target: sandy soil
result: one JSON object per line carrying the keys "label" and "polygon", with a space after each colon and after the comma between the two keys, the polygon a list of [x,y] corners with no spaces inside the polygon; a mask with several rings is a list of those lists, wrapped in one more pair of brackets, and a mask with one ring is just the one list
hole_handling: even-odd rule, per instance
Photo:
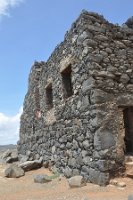
{"label": "sandy soil", "polygon": [[125,188],[119,188],[115,186],[110,185],[106,187],[102,187],[92,184],[88,183],[87,186],[81,187],[83,188],[78,188],[70,189],[68,185],[67,181],[63,176],[60,181],[59,178],[57,178],[48,183],[43,184],[35,183],[34,182],[33,178],[35,174],[44,174],[51,175],[51,173],[47,170],[43,168],[36,170],[28,172],[27,172],[25,176],[17,179],[5,178],[4,175],[5,165],[0,165],[0,200],[120,200],[127,200],[129,194],[133,194],[133,180],[128,178],[118,179],[116,180],[123,181],[127,184]]}

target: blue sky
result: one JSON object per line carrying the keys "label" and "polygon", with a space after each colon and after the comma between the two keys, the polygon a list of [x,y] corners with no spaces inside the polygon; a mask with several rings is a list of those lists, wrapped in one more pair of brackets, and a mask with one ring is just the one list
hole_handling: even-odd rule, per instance
{"label": "blue sky", "polygon": [[[72,23],[79,15],[82,9],[85,9],[89,11],[93,11],[103,15],[108,20],[113,23],[117,23],[121,24],[127,20],[127,18],[133,15],[133,0],[0,0],[0,75],[1,73],[0,82],[0,144],[11,143],[16,142],[18,138],[19,119],[24,98],[27,90],[28,76],[32,64],[35,60],[39,61],[43,60],[46,61],[54,49],[56,45],[62,41],[65,33],[70,27]],[[13,122],[12,119],[16,119]]]}

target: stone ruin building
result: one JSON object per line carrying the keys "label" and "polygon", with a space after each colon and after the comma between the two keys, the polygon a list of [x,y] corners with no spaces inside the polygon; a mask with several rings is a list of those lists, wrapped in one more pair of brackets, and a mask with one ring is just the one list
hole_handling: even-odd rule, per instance
{"label": "stone ruin building", "polygon": [[20,133],[20,139],[18,142],[18,150],[19,154],[26,155],[29,160],[38,159],[42,157],[45,165],[50,164],[54,165],[58,171],[68,177],[80,174],[84,176],[87,181],[101,185],[106,185],[112,176],[120,175],[125,172],[125,159],[127,154],[133,155],[133,31],[132,26],[128,26],[128,23],[121,26],[111,24],[100,15],[91,12],[83,11],[77,20],[73,23],[71,28],[66,34],[63,42],[57,46],[47,62],[35,62],[30,73],[28,91],[25,97],[23,111],[21,118]]}

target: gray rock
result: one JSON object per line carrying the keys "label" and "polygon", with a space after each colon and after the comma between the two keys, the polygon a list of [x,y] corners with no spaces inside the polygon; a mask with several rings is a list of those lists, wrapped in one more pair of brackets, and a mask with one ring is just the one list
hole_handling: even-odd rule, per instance
{"label": "gray rock", "polygon": [[87,156],[88,155],[88,151],[84,150],[83,149],[81,153],[83,158]]}
{"label": "gray rock", "polygon": [[83,93],[85,93],[93,87],[95,83],[95,80],[91,77],[89,78],[83,82],[82,89]]}
{"label": "gray rock", "polygon": [[108,184],[109,182],[109,174],[107,173],[102,173],[99,171],[94,170],[96,169],[91,169],[90,167],[89,172],[89,180],[93,183],[99,183],[97,184],[103,186]]}
{"label": "gray rock", "polygon": [[90,161],[91,160],[89,156],[87,156],[83,158],[83,161],[85,165],[89,165]]}
{"label": "gray rock", "polygon": [[99,27],[92,25],[88,25],[87,28],[91,31],[95,31],[93,32],[97,31],[95,32],[105,33],[106,32],[105,28]]}
{"label": "gray rock", "polygon": [[18,155],[17,151],[12,151],[10,156],[7,157],[6,162],[7,163],[11,163],[19,161],[18,160]]}
{"label": "gray rock", "polygon": [[70,188],[79,187],[85,186],[86,184],[83,177],[81,176],[73,176],[75,177],[70,177],[72,178],[68,179],[68,181]]}
{"label": "gray rock", "polygon": [[93,47],[97,46],[97,42],[91,39],[87,39],[83,41],[83,46],[88,46]]}
{"label": "gray rock", "polygon": [[128,200],[133,200],[133,194],[128,196]]}
{"label": "gray rock", "polygon": [[101,63],[104,58],[103,55],[99,54],[94,54],[96,55],[90,55],[89,60],[89,61],[99,63]]}
{"label": "gray rock", "polygon": [[84,31],[78,38],[77,41],[77,45],[81,45],[86,38],[88,38],[88,33]]}
{"label": "gray rock", "polygon": [[77,169],[73,169],[72,173],[74,177],[75,176],[80,175],[80,171]]}
{"label": "gray rock", "polygon": [[86,108],[87,107],[90,105],[89,98],[87,95],[83,97],[82,102],[82,107]]}
{"label": "gray rock", "polygon": [[19,155],[19,159],[20,163],[24,163],[24,162],[28,161],[29,157],[25,155]]}
{"label": "gray rock", "polygon": [[34,182],[37,183],[47,183],[52,181],[52,180],[48,175],[40,174],[35,176],[34,177]]}
{"label": "gray rock", "polygon": [[70,178],[72,175],[72,168],[71,170],[68,166],[66,169],[65,167],[64,174],[67,178]]}
{"label": "gray rock", "polygon": [[130,79],[128,75],[126,74],[122,74],[120,78],[120,81],[126,84],[127,83],[128,83]]}
{"label": "gray rock", "polygon": [[70,158],[68,162],[68,166],[73,167],[77,166],[76,165],[76,159],[74,158]]}
{"label": "gray rock", "polygon": [[94,89],[91,93],[90,100],[92,105],[93,104],[104,103],[110,101],[111,100],[113,96],[112,95],[105,92],[101,90],[97,89],[95,91]]}
{"label": "gray rock", "polygon": [[10,178],[18,178],[25,175],[24,171],[21,167],[17,167],[19,166],[12,164],[14,165],[12,165],[5,170],[5,177]]}
{"label": "gray rock", "polygon": [[113,146],[115,146],[116,143],[113,135],[111,131],[112,130],[101,130],[99,129],[95,134],[94,139],[94,143],[95,149],[100,150],[108,149]]}
{"label": "gray rock", "polygon": [[25,172],[26,171],[27,171],[35,169],[42,167],[42,159],[38,160],[30,161],[27,161],[23,163],[19,164],[19,167],[23,168]]}
{"label": "gray rock", "polygon": [[88,175],[89,173],[89,166],[88,168],[85,164],[83,167],[82,165],[82,171],[87,173]]}
{"label": "gray rock", "polygon": [[11,156],[12,152],[12,151],[8,149],[9,150],[7,150],[2,154],[1,158],[6,160],[7,158],[7,157]]}
{"label": "gray rock", "polygon": [[83,141],[83,146],[86,150],[89,149],[90,144],[88,140],[84,140],[86,141]]}

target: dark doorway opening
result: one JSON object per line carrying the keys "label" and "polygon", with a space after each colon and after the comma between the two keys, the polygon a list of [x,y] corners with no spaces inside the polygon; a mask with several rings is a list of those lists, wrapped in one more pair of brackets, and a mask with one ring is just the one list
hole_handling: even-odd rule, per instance
{"label": "dark doorway opening", "polygon": [[124,123],[125,131],[125,135],[124,139],[125,143],[125,154],[129,154],[133,155],[133,107],[128,107],[124,109],[123,112]]}

